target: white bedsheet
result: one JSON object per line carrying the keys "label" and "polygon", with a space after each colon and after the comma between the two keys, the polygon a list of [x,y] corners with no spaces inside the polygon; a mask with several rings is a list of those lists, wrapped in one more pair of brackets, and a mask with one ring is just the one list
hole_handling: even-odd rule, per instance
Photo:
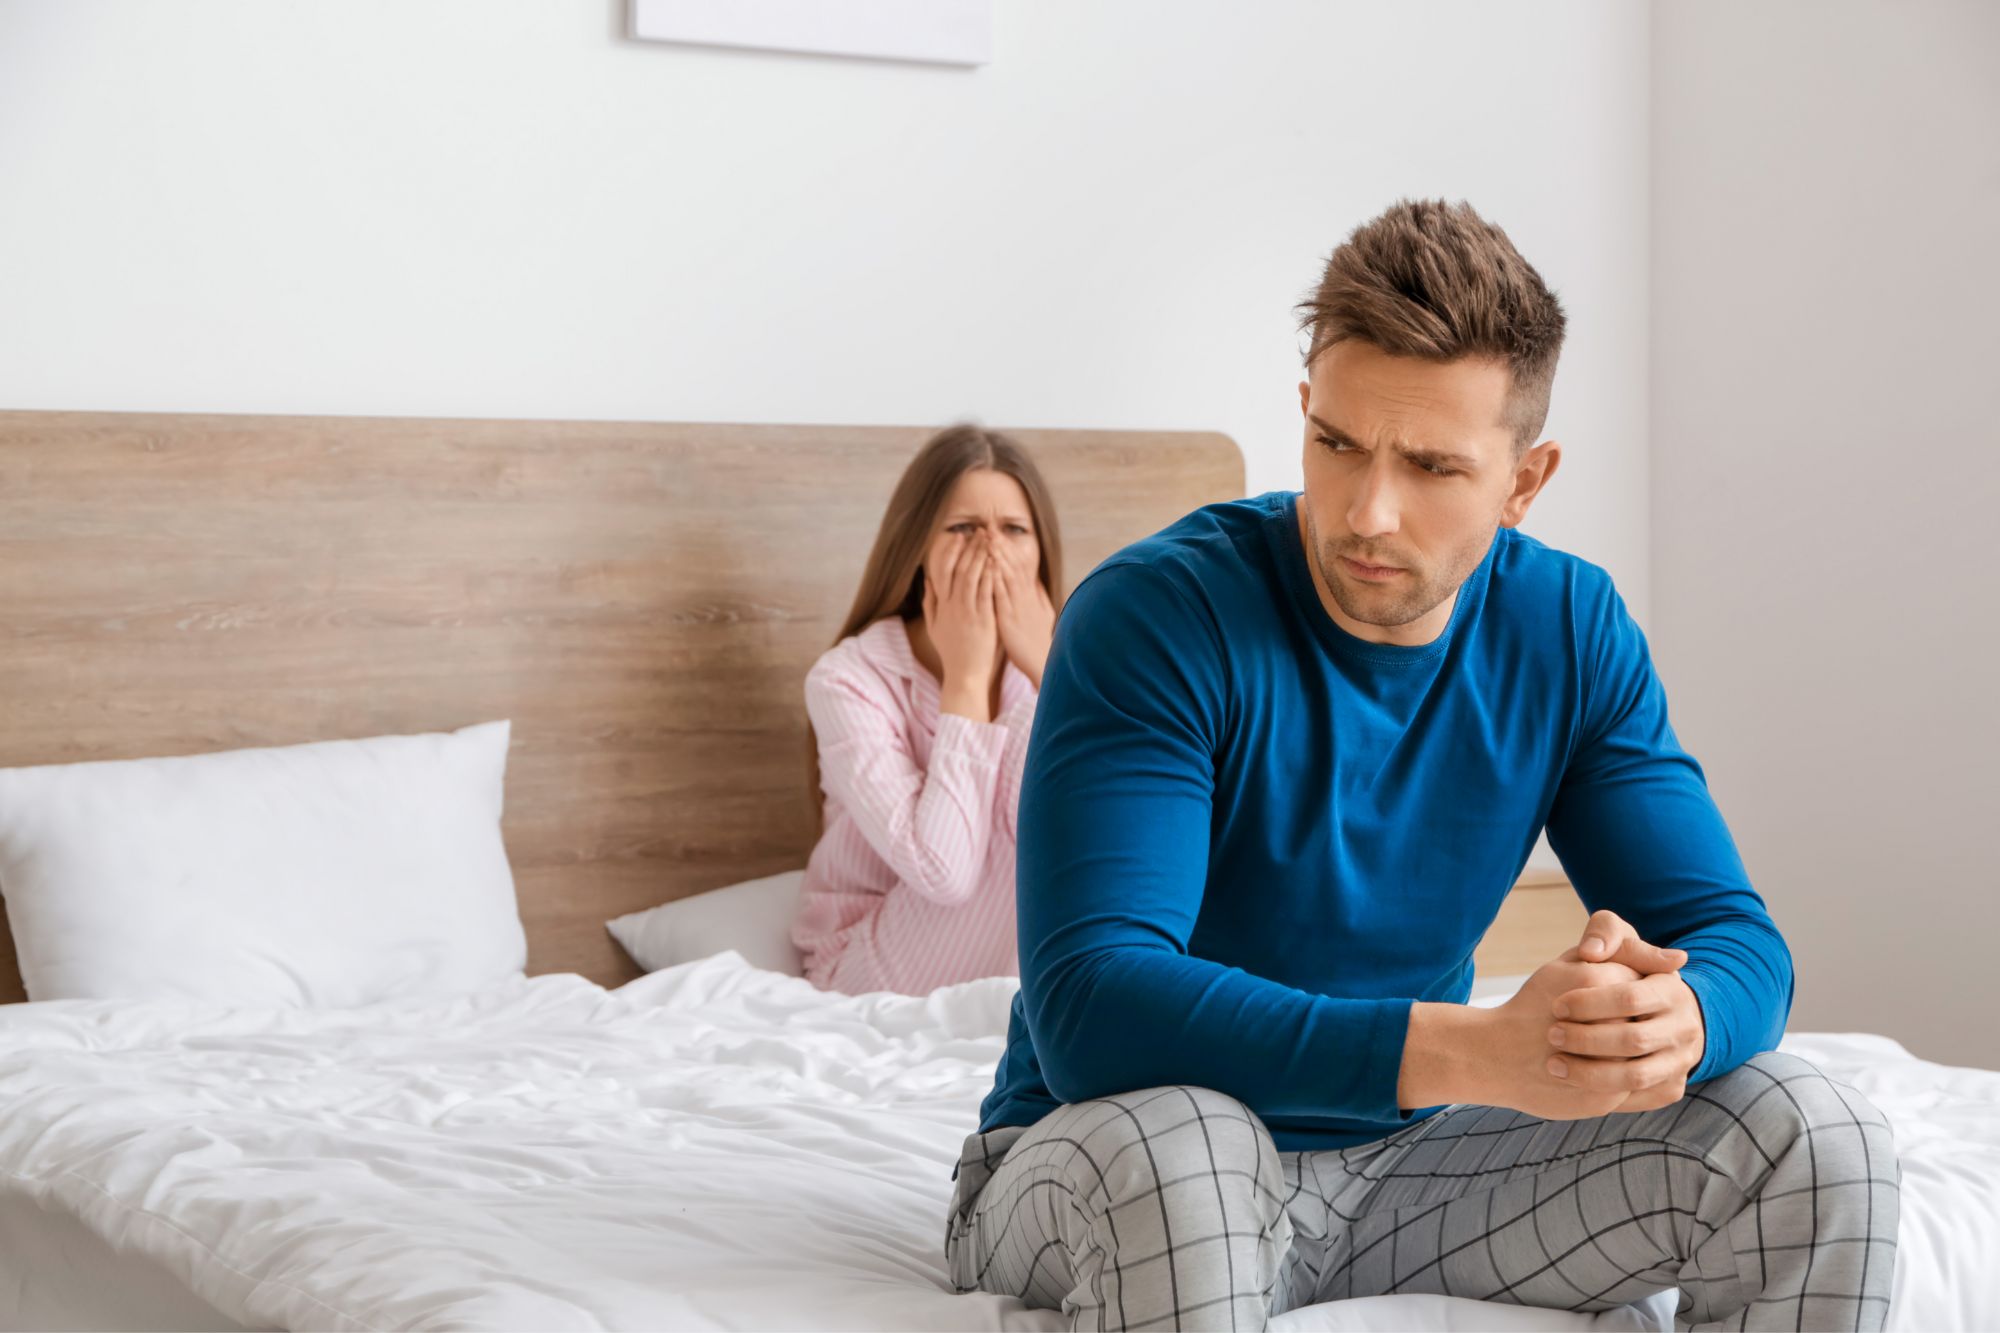
{"label": "white bedsheet", "polygon": [[[724,954],[605,991],[577,977],[540,977],[460,1000],[327,1013],[69,1002],[0,1008],[0,1189],[72,1216],[118,1251],[146,1255],[231,1319],[253,1326],[340,1328],[1057,1328],[1061,1318],[996,1297],[949,1294],[940,1251],[950,1166],[999,1055],[1012,983],[993,979],[923,997],[834,997]],[[1896,1122],[1907,1184],[1895,1329],[1990,1328],[2000,1312],[2000,1075],[1919,1062],[1886,1038],[1812,1036],[1786,1044],[1869,1094]],[[1311,1306],[1280,1318],[1278,1329],[1662,1328],[1670,1299],[1589,1318],[1413,1295]]]}

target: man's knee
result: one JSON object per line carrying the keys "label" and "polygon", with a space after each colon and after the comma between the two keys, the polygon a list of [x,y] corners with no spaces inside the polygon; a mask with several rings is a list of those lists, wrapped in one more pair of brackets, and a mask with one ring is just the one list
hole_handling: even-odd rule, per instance
{"label": "man's knee", "polygon": [[1682,1104],[1668,1109],[1668,1137],[1708,1174],[1696,1205],[1733,1280],[1714,1289],[1684,1281],[1696,1319],[1730,1321],[1744,1299],[1756,1299],[1767,1314],[1811,1327],[1881,1327],[1893,1280],[1899,1213],[1899,1174],[1893,1138],[1884,1115],[1861,1095],[1796,1056],[1773,1052],[1758,1055],[1730,1073],[1691,1087]]}
{"label": "man's knee", "polygon": [[1731,1175],[1748,1195],[1803,1188],[1816,1195],[1815,1208],[1826,1215],[1857,1215],[1878,1232],[1884,1224],[1893,1229],[1899,1172],[1893,1136],[1885,1116],[1856,1090],[1829,1078],[1808,1061],[1783,1052],[1765,1052],[1754,1057],[1734,1071],[1689,1089],[1689,1096],[1714,1108],[1716,1132],[1703,1147],[1710,1163]]}
{"label": "man's knee", "polygon": [[1176,1086],[1147,1089],[1083,1105],[1094,1131],[1085,1141],[1116,1145],[1100,1161],[1104,1189],[1077,1272],[1086,1286],[1130,1324],[1192,1328],[1262,1327],[1293,1235],[1286,1212],[1283,1168],[1267,1128],[1242,1102],[1211,1089]]}
{"label": "man's knee", "polygon": [[1238,1099],[1210,1089],[1186,1086],[1150,1088],[1082,1104],[1094,1123],[1086,1141],[1100,1144],[1097,1155],[1107,1210],[1154,1211],[1170,1230],[1178,1217],[1183,1234],[1191,1234],[1225,1212],[1230,1229],[1270,1221],[1283,1213],[1283,1174],[1275,1146],[1264,1124]]}
{"label": "man's knee", "polygon": [[1157,1087],[1060,1107],[1017,1140],[969,1207],[955,1214],[947,1244],[955,1285],[1017,1295],[1033,1305],[1066,1309],[1078,1325],[1172,1325],[1191,1328],[1261,1326],[1292,1233],[1284,1208],[1283,1168],[1267,1129],[1242,1103],[1221,1093],[1194,1087]]}

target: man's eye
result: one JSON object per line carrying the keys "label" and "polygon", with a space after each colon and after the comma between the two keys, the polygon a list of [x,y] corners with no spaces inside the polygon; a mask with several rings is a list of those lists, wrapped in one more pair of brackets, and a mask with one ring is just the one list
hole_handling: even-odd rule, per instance
{"label": "man's eye", "polygon": [[1327,436],[1323,435],[1318,438],[1320,443],[1335,452],[1353,452],[1353,447],[1349,442],[1342,440],[1336,440]]}
{"label": "man's eye", "polygon": [[1420,465],[1424,471],[1435,476],[1450,476],[1455,474],[1455,469],[1434,464],[1425,463]]}

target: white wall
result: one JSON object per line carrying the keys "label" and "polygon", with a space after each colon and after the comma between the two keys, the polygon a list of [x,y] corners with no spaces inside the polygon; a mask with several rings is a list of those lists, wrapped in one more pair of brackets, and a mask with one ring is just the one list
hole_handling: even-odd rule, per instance
{"label": "white wall", "polygon": [[1992,398],[2000,345],[2000,8],[1989,3],[1681,0],[1654,7],[1653,641],[1681,735],[1698,756],[1800,964],[1795,1028],[1884,1031],[1930,1058],[2000,1067],[1991,974],[2000,925],[2000,776],[2000,630],[1994,539],[2000,532],[2000,431]]}
{"label": "white wall", "polygon": [[11,407],[929,424],[969,415],[995,424],[1223,429],[1244,446],[1253,491],[1298,482],[1294,303],[1348,230],[1403,194],[1467,197],[1505,228],[1567,301],[1574,323],[1549,426],[1570,447],[1562,476],[1528,527],[1611,568],[1642,616],[1647,605],[1646,18],[1643,7],[1594,3],[1216,4],[1209,0],[996,0],[996,62],[979,70],[641,44],[623,38],[622,3],[525,0],[0,0],[0,404]]}

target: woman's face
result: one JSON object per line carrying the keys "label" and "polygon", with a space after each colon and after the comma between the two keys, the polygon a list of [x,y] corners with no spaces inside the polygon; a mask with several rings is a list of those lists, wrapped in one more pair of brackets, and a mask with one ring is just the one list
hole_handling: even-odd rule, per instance
{"label": "woman's face", "polygon": [[989,534],[996,552],[1039,574],[1040,560],[1039,536],[1034,527],[1031,508],[1023,488],[1012,476],[992,470],[975,468],[961,475],[942,505],[926,551],[924,565],[928,573],[954,543],[975,541],[981,533]]}

